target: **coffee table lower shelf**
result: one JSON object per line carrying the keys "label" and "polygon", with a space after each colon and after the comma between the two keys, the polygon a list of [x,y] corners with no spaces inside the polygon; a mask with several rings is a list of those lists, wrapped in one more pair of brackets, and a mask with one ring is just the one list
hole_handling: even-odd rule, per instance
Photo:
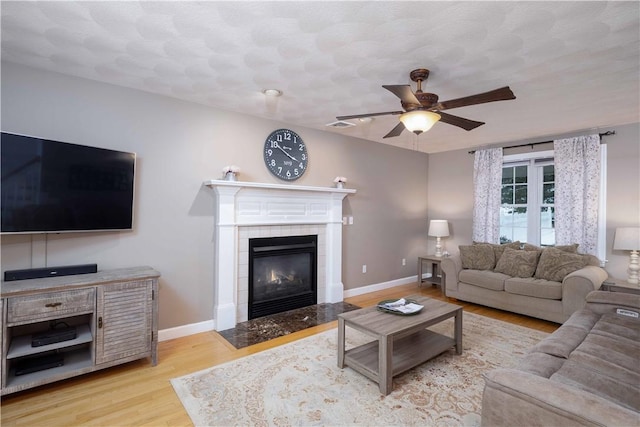
{"label": "coffee table lower shelf", "polygon": [[[425,329],[394,341],[393,343],[392,372],[391,377],[396,376],[456,346],[455,339]],[[378,383],[380,382],[379,367],[379,341],[376,341],[345,351],[345,364],[355,370]]]}

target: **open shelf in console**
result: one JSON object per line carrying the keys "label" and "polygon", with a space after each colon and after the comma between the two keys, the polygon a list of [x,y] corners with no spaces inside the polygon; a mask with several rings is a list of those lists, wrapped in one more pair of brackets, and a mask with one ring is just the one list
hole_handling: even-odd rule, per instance
{"label": "open shelf in console", "polygon": [[82,324],[77,326],[77,333],[76,338],[70,340],[62,341],[46,345],[34,347],[31,345],[32,339],[32,334],[16,336],[12,338],[9,350],[7,354],[7,359],[12,359],[32,355],[73,346],[80,344],[91,342],[93,339],[90,328],[88,324]]}
{"label": "open shelf in console", "polygon": [[9,369],[6,387],[10,388],[27,386],[31,384],[43,384],[74,376],[83,371],[89,372],[93,365],[93,360],[90,345],[86,343],[80,345],[59,350],[63,357],[63,365],[34,372],[22,375],[16,375],[15,363],[25,358],[12,359],[9,363]]}

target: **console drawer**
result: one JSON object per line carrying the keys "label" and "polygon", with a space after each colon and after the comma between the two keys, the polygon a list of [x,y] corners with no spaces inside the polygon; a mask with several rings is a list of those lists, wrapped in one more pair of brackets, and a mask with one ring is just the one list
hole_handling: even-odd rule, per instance
{"label": "console drawer", "polygon": [[95,310],[95,288],[73,290],[10,298],[7,299],[7,322],[9,326],[25,323],[31,323],[35,321],[42,321],[92,312]]}

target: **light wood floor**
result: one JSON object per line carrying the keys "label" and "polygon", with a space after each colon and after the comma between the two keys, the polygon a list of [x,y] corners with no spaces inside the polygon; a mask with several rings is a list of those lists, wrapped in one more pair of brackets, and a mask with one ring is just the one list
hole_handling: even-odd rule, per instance
{"label": "light wood floor", "polygon": [[[147,360],[138,361],[16,394],[3,397],[1,408],[1,426],[75,426],[80,425],[103,426],[191,426],[191,421],[172,388],[170,379],[200,370],[324,331],[336,327],[337,321],[311,328],[283,337],[242,349],[236,349],[215,332],[207,332],[159,343],[159,364],[152,368]],[[439,289],[426,284],[420,288],[415,283],[386,290],[349,298],[345,301],[364,307],[373,305],[383,299],[419,294],[445,300]],[[453,300],[447,300],[464,306],[465,311],[552,333],[559,325],[553,323]]]}

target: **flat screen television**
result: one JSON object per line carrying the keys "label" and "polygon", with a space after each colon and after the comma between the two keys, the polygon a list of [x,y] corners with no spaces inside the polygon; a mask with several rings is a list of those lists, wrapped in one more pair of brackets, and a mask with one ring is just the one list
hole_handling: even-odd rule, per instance
{"label": "flat screen television", "polygon": [[1,162],[0,208],[1,212],[1,234],[22,233],[47,233],[130,230],[133,224],[134,178],[136,155],[131,153],[68,143],[34,137],[2,132],[0,148]]}

